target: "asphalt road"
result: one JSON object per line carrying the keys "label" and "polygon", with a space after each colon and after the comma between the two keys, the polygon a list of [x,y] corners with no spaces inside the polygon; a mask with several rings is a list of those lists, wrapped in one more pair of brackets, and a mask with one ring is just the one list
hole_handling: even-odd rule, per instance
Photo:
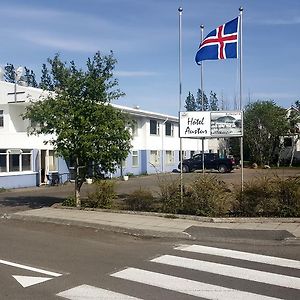
{"label": "asphalt road", "polygon": [[[298,299],[300,284],[300,247],[296,245],[287,245],[281,242],[271,240],[262,242],[254,239],[238,243],[228,238],[226,242],[219,242],[215,232],[216,241],[207,242],[203,236],[201,240],[188,242],[192,247],[181,246],[188,241],[164,239],[147,239],[73,226],[14,221],[3,218],[0,222],[0,298],[12,300],[69,299],[90,299],[110,299],[107,293],[117,293],[113,299],[130,299],[129,296],[141,299],[188,299],[217,297],[215,299],[257,299],[262,296],[285,299]],[[249,254],[243,252],[268,255],[268,258]],[[226,249],[240,251],[226,253]],[[293,260],[293,262],[277,258]],[[36,283],[40,280],[45,282]]]}

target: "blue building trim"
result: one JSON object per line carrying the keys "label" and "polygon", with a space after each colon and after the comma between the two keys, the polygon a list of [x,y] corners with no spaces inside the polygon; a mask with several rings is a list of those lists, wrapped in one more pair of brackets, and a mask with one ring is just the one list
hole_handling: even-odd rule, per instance
{"label": "blue building trim", "polygon": [[23,175],[21,172],[17,174],[13,174],[1,175],[0,178],[0,187],[8,189],[11,188],[33,187],[38,185],[38,172],[27,173],[23,173]]}
{"label": "blue building trim", "polygon": [[141,150],[140,153],[140,160],[141,170],[141,174],[148,174],[147,166],[148,162],[148,155],[147,150]]}

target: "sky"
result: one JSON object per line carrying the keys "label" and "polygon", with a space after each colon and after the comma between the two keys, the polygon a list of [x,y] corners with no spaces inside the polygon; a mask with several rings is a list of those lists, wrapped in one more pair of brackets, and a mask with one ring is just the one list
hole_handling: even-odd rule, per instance
{"label": "sky", "polygon": [[[34,71],[39,81],[42,64],[57,53],[67,62],[74,60],[77,66],[84,68],[87,59],[99,51],[104,55],[112,50],[117,61],[114,73],[119,82],[119,87],[126,95],[113,103],[133,107],[138,106],[144,110],[177,116],[180,109],[184,110],[185,99],[190,91],[195,95],[200,85],[200,68],[195,62],[195,55],[201,39],[200,24],[204,24],[204,36],[220,25],[238,16],[240,6],[244,7],[243,16],[243,69],[242,76],[243,90],[242,105],[259,100],[272,100],[281,107],[288,107],[300,98],[300,0],[294,0],[229,0],[223,1],[217,0],[80,0],[1,0],[0,63],[2,67],[11,62],[15,67],[26,66]],[[203,84],[205,93],[209,95],[212,90],[226,109],[234,109],[239,101],[239,62],[236,58],[219,61],[205,61],[203,65]],[[181,75],[182,93],[180,98],[179,91],[179,7],[183,7],[182,22],[182,70]]]}

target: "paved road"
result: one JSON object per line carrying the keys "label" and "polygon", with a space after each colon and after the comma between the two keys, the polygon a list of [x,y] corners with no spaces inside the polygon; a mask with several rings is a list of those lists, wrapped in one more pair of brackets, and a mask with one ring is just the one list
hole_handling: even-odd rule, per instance
{"label": "paved road", "polygon": [[0,284],[1,298],[10,300],[70,299],[82,300],[87,299],[170,299],[174,300],[202,298],[213,299],[298,299],[300,287],[300,247],[296,245],[288,245],[274,241],[259,242],[254,239],[247,242],[236,243],[229,239],[225,242],[199,242],[182,240],[154,239],[146,239],[109,233],[93,229],[70,226],[14,221],[1,219],[0,224]]}

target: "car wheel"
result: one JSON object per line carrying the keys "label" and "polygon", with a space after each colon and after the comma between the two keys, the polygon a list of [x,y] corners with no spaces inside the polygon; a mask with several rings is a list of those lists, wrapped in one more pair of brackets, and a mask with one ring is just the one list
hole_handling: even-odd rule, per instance
{"label": "car wheel", "polygon": [[188,173],[190,171],[188,166],[187,165],[183,165],[182,168],[182,172],[184,173]]}
{"label": "car wheel", "polygon": [[222,164],[223,165],[219,165],[218,170],[220,173],[226,173],[227,171],[227,167],[226,166]]}

